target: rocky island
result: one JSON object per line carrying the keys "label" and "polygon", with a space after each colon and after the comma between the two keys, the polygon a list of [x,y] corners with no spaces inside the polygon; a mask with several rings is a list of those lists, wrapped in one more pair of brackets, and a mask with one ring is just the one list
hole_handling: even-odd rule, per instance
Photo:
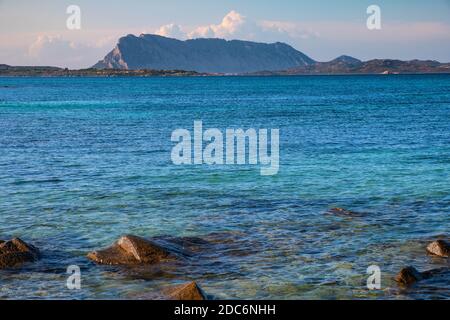
{"label": "rocky island", "polygon": [[128,35],[119,39],[117,45],[101,60],[90,68],[77,70],[48,66],[11,66],[4,64],[0,64],[0,76],[34,76],[57,77],[118,77],[183,76],[211,76],[234,75],[269,76],[313,75],[404,74],[450,74],[450,63],[442,63],[432,60],[414,60],[406,61],[390,59],[375,59],[367,61],[362,61],[351,56],[343,55],[333,60],[326,62],[316,61],[305,54],[284,43],[278,42],[272,44],[237,40],[228,41],[221,39],[193,39],[184,41],[150,34],[141,34],[140,36]]}
{"label": "rocky island", "polygon": [[417,60],[405,61],[389,59],[373,59],[365,62],[350,56],[343,55],[331,61],[321,62],[315,60],[285,43],[277,42],[271,44],[237,40],[228,41],[221,39],[196,39],[183,41],[150,34],[141,34],[139,37],[128,35],[119,39],[116,47],[94,66],[95,69],[108,69],[112,68],[123,70],[160,69],[166,70],[177,69],[216,74],[253,75],[322,75],[345,74],[399,74],[450,73],[450,63],[442,63],[430,60],[425,61]]}

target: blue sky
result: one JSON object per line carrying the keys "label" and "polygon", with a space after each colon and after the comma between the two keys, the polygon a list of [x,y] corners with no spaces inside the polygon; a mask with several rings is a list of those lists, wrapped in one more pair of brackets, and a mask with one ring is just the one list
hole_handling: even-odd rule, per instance
{"label": "blue sky", "polygon": [[[0,62],[17,65],[30,64],[42,65],[49,64],[77,68],[90,66],[111,50],[120,36],[128,34],[153,33],[184,39],[199,37],[219,37],[227,39],[242,39],[265,42],[283,41],[319,61],[330,60],[342,54],[348,54],[364,60],[375,58],[424,59],[434,59],[450,63],[450,0],[419,1],[415,0],[326,0],[307,1],[295,0],[233,0],[223,1],[199,0],[195,1],[175,0],[130,0],[126,1],[50,0],[31,1],[19,0],[0,0]],[[382,29],[369,31],[366,26],[366,8],[373,3],[381,7]],[[81,30],[67,30],[66,25],[66,7],[73,4],[81,8]]]}

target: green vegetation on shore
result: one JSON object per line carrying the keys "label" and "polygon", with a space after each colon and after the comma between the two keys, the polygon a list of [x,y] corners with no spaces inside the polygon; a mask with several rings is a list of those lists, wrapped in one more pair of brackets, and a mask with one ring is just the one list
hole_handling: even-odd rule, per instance
{"label": "green vegetation on shore", "polygon": [[96,69],[92,68],[76,70],[71,70],[66,68],[62,68],[46,66],[16,66],[0,65],[0,76],[13,76],[22,77],[26,76],[57,77],[113,77],[122,76],[139,77],[162,76],[201,76],[207,74],[199,73],[194,71],[172,70],[130,70],[108,69]]}

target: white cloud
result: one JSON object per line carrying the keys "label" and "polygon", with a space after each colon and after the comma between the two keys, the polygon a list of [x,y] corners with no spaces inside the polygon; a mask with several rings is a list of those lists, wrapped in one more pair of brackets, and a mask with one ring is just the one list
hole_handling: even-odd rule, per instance
{"label": "white cloud", "polygon": [[28,53],[31,57],[39,57],[43,54],[45,54],[70,50],[70,51],[76,49],[76,45],[72,42],[64,40],[61,36],[55,36],[39,35],[37,39],[31,44],[29,48]]}
{"label": "white cloud", "polygon": [[253,22],[247,21],[246,17],[237,12],[232,10],[222,19],[222,23],[191,27],[183,27],[174,23],[163,25],[153,32],[158,35],[179,39],[206,38],[223,38],[227,39],[239,37],[247,38],[251,36],[249,32],[250,26]]}
{"label": "white cloud", "polygon": [[173,23],[161,26],[161,27],[154,31],[154,33],[163,36],[181,39],[206,38],[240,39],[255,39],[263,29],[254,21],[247,19],[245,16],[233,10],[226,14],[219,24],[214,24],[189,27],[184,27]]}
{"label": "white cloud", "polygon": [[205,25],[190,27],[183,27],[174,23],[162,26],[154,32],[158,35],[180,39],[207,38],[221,38],[229,40],[236,39],[271,42],[282,41],[292,42],[301,39],[310,39],[315,37],[319,37],[319,34],[310,29],[292,22],[274,21],[256,21],[249,18],[234,10],[226,14],[220,23],[216,24]]}
{"label": "white cloud", "polygon": [[155,34],[167,37],[179,39],[184,39],[186,38],[186,34],[179,25],[172,23],[160,27],[158,30],[156,30]]}
{"label": "white cloud", "polygon": [[106,39],[100,39],[98,43],[90,44],[82,44],[67,40],[59,35],[50,36],[48,35],[39,35],[33,43],[28,48],[26,59],[36,65],[54,65],[71,68],[87,67],[93,65],[105,52],[105,45],[111,46]]}
{"label": "white cloud", "polygon": [[234,36],[240,32],[248,24],[245,17],[236,11],[232,10],[223,18],[221,24],[213,24],[206,26],[201,26],[196,28],[188,34],[188,38],[229,38]]}
{"label": "white cloud", "polygon": [[100,48],[104,48],[108,47],[110,48],[116,44],[117,42],[118,36],[116,35],[107,35],[109,36],[104,36],[99,38],[92,43],[91,46],[92,46]]}
{"label": "white cloud", "polygon": [[301,39],[306,40],[320,37],[320,33],[312,28],[305,25],[293,22],[279,21],[271,21],[267,20],[259,23],[260,26],[263,33],[270,34],[274,36],[282,36],[293,39]]}
{"label": "white cloud", "polygon": [[237,12],[232,10],[223,18],[221,24],[213,24],[206,26],[202,26],[198,27],[189,33],[188,36],[190,38],[199,38],[197,37],[205,38],[210,37],[225,38],[229,38],[235,36],[240,33],[249,26],[249,22],[246,19],[246,17]]}

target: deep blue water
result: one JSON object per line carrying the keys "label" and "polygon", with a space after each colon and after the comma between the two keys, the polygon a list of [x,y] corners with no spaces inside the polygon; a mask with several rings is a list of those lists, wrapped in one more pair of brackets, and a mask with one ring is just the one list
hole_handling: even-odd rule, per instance
{"label": "deep blue water", "polygon": [[[422,298],[450,298],[449,276],[425,282],[407,290],[399,290],[392,278],[403,266],[412,265],[421,270],[448,266],[448,261],[428,256],[424,249],[428,241],[439,236],[450,237],[450,75],[425,76],[216,77],[176,78],[0,78],[0,240],[18,236],[40,247],[44,257],[38,262],[18,269],[0,271],[0,298],[138,298],[169,284],[195,280],[211,295],[217,298],[330,299],[338,298],[397,299]],[[202,120],[204,128],[257,128],[280,128],[280,170],[276,176],[260,176],[260,166],[174,166],[171,161],[171,132],[179,127],[192,130],[194,120]],[[84,258],[88,251],[106,246],[126,232],[147,237],[163,236],[198,236],[212,241],[211,247],[185,266],[163,267],[158,272],[98,266]],[[66,290],[66,266],[77,264],[82,268],[82,291]],[[382,290],[369,292],[366,287],[366,268],[374,263],[382,269]],[[351,218],[328,214],[326,210],[337,206],[356,211],[359,215]]]}

